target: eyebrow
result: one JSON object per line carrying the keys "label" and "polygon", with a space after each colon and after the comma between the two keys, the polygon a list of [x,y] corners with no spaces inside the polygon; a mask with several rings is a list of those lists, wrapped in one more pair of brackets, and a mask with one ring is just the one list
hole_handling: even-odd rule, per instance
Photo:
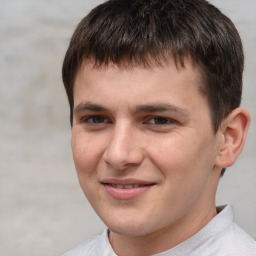
{"label": "eyebrow", "polygon": [[[148,112],[152,113],[159,112],[163,112],[168,111],[175,112],[181,114],[185,116],[187,116],[191,113],[187,110],[170,104],[156,103],[153,103],[149,104],[144,104],[136,106],[135,111],[135,113],[144,112],[148,113]],[[78,114],[79,112],[86,111],[100,112],[105,111],[110,111],[109,109],[105,107],[100,104],[96,104],[91,102],[83,102],[79,104],[74,108],[74,113]]]}
{"label": "eyebrow", "polygon": [[135,112],[152,112],[150,113],[159,112],[163,112],[167,111],[176,112],[183,115],[188,115],[191,113],[187,110],[170,104],[165,104],[159,103],[161,104],[150,104],[140,105],[136,107]]}
{"label": "eyebrow", "polygon": [[103,106],[99,104],[95,104],[90,102],[84,102],[86,103],[81,103],[77,105],[74,109],[74,113],[78,113],[84,111],[91,111],[95,112],[108,111],[108,109]]}

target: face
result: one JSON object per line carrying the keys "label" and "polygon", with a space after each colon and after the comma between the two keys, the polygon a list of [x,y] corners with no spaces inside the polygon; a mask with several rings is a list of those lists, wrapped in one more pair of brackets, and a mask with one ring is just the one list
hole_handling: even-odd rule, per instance
{"label": "face", "polygon": [[214,206],[214,198],[217,181],[213,176],[218,149],[218,133],[214,135],[207,99],[199,89],[200,79],[199,72],[187,60],[184,68],[177,68],[173,62],[163,67],[143,68],[145,67],[121,68],[111,64],[107,67],[95,68],[88,64],[82,66],[76,78],[74,89],[74,117],[72,133],[72,150],[78,176],[82,189],[94,209],[100,217],[114,233],[130,236],[143,236],[162,230],[172,229],[178,223],[185,223],[197,219]]}

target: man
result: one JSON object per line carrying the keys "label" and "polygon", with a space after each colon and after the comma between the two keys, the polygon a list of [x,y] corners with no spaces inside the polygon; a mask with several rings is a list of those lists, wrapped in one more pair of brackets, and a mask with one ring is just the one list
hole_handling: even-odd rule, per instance
{"label": "man", "polygon": [[108,228],[102,235],[92,238],[64,255],[109,255],[132,256],[165,255],[230,255],[256,255],[256,242],[232,221],[232,206],[215,207],[215,195],[219,179],[227,167],[232,166],[242,149],[249,124],[249,113],[240,106],[242,87],[242,76],[244,59],[240,37],[232,22],[217,9],[204,0],[110,0],[95,8],[79,24],[71,40],[63,65],[63,80],[70,104],[72,132],[72,147],[75,165],[81,186],[93,208]]}

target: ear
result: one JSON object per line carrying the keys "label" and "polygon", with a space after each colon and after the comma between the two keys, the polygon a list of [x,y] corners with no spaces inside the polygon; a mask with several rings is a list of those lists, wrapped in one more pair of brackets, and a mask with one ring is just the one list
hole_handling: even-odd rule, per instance
{"label": "ear", "polygon": [[229,114],[227,118],[223,120],[220,127],[218,132],[219,132],[221,137],[220,142],[218,153],[215,164],[215,166],[219,167],[224,168],[231,166],[235,161],[239,155],[244,145],[245,140],[250,121],[250,117],[248,112],[242,108],[236,108]]}

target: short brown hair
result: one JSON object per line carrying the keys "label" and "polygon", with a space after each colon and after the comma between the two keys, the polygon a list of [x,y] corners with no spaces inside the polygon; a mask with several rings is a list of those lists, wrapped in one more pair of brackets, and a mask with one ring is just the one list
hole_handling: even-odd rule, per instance
{"label": "short brown hair", "polygon": [[184,57],[188,56],[192,58],[194,64],[200,68],[204,82],[202,89],[208,99],[212,115],[213,128],[216,133],[221,122],[232,110],[240,105],[242,90],[242,76],[244,64],[244,56],[240,37],[233,23],[213,5],[204,0],[109,0],[93,9],[79,24],[73,35],[64,60],[62,71],[63,80],[69,101],[71,114],[71,125],[73,118],[73,88],[76,75],[84,59],[94,60],[95,65],[106,65],[112,62],[118,65],[125,64],[150,66],[152,58],[158,65],[171,58],[178,62],[183,63]]}

